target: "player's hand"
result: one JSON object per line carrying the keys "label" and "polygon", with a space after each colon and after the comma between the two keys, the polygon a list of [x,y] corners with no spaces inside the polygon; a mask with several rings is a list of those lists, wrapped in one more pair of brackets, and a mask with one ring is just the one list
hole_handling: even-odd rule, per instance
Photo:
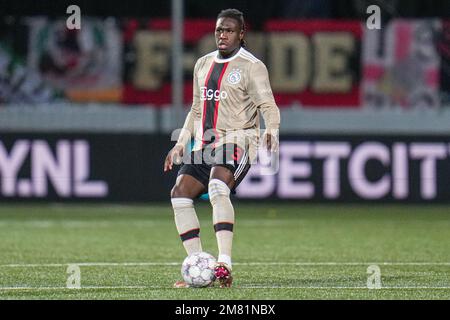
{"label": "player's hand", "polygon": [[181,164],[184,150],[184,147],[179,145],[175,145],[169,152],[167,156],[166,157],[164,164],[164,172],[172,170],[173,164]]}
{"label": "player's hand", "polygon": [[263,146],[266,147],[267,151],[272,152],[277,152],[278,150],[279,144],[278,140],[277,135],[270,132],[266,131],[263,136]]}

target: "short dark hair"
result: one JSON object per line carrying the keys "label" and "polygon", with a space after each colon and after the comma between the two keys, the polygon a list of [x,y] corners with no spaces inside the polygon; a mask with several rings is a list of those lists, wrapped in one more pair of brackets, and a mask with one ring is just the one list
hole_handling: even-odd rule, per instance
{"label": "short dark hair", "polygon": [[230,9],[232,8],[223,10],[218,14],[217,19],[222,18],[231,18],[236,20],[239,24],[241,30],[245,30],[245,25],[244,16],[242,12],[236,9]]}
{"label": "short dark hair", "polygon": [[[217,20],[220,18],[230,18],[235,19],[238,23],[241,31],[245,31],[245,25],[244,16],[242,12],[236,9],[229,8],[229,9],[222,10],[217,16]],[[242,39],[240,44],[242,47],[246,47],[246,40]]]}

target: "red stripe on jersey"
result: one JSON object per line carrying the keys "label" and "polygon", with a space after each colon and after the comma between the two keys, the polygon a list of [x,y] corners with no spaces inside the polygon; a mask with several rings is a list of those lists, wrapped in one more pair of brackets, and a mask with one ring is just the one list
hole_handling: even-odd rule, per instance
{"label": "red stripe on jersey", "polygon": [[[207,102],[206,96],[202,98],[204,98],[203,114],[202,121],[202,147],[204,143],[203,138],[204,129],[205,121],[206,114]],[[213,61],[206,77],[204,86],[206,89],[207,90],[208,81],[209,81],[211,74],[214,68],[215,62]],[[204,94],[206,95],[206,93]]]}
{"label": "red stripe on jersey", "polygon": [[[215,106],[214,117],[213,126],[216,137],[218,138],[218,135],[216,130],[216,126],[218,115],[218,110],[220,102],[220,98],[216,103]],[[218,80],[218,87],[217,89],[220,93],[221,82],[225,72],[229,63],[230,62],[226,62],[223,67],[222,71]],[[216,141],[215,139],[214,146],[215,148],[215,143]]]}

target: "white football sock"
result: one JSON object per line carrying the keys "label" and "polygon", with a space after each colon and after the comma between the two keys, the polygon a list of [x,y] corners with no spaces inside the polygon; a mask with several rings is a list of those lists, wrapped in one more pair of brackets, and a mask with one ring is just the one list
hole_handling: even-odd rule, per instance
{"label": "white football sock", "polygon": [[213,210],[213,222],[217,240],[219,252],[219,258],[218,262],[226,262],[231,268],[231,257],[233,236],[234,216],[234,210],[230,198],[230,190],[224,182],[218,179],[211,179],[208,186],[208,191]]}
{"label": "white football sock", "polygon": [[200,230],[200,226],[198,218],[195,211],[192,199],[186,198],[172,198],[171,200],[174,213],[175,222],[176,226],[184,247],[188,255],[194,252],[201,252],[202,248],[199,234]]}
{"label": "white football sock", "polygon": [[219,254],[217,261],[218,262],[222,262],[227,264],[230,268],[232,267],[231,258],[230,256],[223,254]]}

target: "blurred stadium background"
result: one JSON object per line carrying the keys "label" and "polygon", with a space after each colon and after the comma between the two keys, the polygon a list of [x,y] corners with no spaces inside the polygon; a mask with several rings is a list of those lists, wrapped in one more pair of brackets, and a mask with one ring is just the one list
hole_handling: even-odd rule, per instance
{"label": "blurred stadium background", "polygon": [[[261,175],[264,163],[256,164],[238,190],[236,198],[247,202],[245,211],[265,210],[269,219],[283,214],[275,208],[287,204],[294,219],[305,203],[340,204],[340,214],[356,202],[365,206],[359,212],[379,210],[386,225],[390,225],[387,203],[404,205],[414,221],[427,221],[423,216],[414,216],[432,209],[428,226],[440,235],[432,247],[419,247],[424,251],[448,248],[448,229],[438,228],[449,225],[450,181],[450,2],[442,0],[333,0],[203,1],[196,0],[150,1],[30,1],[2,0],[0,10],[0,197],[3,226],[20,233],[28,212],[17,205],[41,203],[35,210],[39,213],[47,203],[94,203],[86,211],[95,214],[97,203],[146,204],[150,213],[160,203],[168,207],[154,212],[170,212],[169,193],[177,171],[163,175],[163,159],[173,144],[171,133],[181,127],[192,97],[192,72],[196,58],[215,49],[213,33],[217,12],[232,6],[244,12],[248,29],[246,37],[249,49],[267,65],[273,89],[282,116],[279,170],[275,175]],[[5,239],[2,263],[96,260],[96,255],[20,255],[7,250]],[[72,14],[65,11],[73,3],[81,8],[81,29],[69,30],[65,23]],[[369,29],[367,22],[372,13],[366,11],[371,4],[380,7],[381,29]],[[183,255],[168,214],[167,232],[172,232],[176,254],[165,256],[174,259]],[[449,261],[448,254],[411,256],[419,261]],[[111,248],[110,254],[103,259],[151,260],[150,256],[115,256]],[[267,208],[252,207],[253,201],[267,201]],[[376,258],[395,260],[396,255],[380,253]],[[329,217],[336,206],[318,208]],[[69,216],[77,220],[77,209],[69,208]],[[344,259],[371,258],[357,253]],[[408,221],[408,214],[402,212],[400,221]],[[20,247],[26,252],[34,240]],[[101,220],[106,218],[104,209],[100,209]],[[237,255],[245,260],[248,256],[238,251]],[[10,277],[9,287],[19,278]],[[59,243],[56,236],[48,245]],[[326,256],[314,256],[319,260],[326,260]],[[294,258],[309,259],[306,254]],[[165,258],[155,253],[155,260]]]}
{"label": "blurred stadium background", "polygon": [[[69,30],[66,25],[68,4],[63,1],[35,2],[2,1],[0,36],[0,113],[1,201],[157,201],[166,200],[175,175],[163,174],[161,169],[164,156],[172,144],[171,133],[181,127],[192,97],[192,71],[196,58],[214,49],[213,30],[216,15],[222,8],[236,7],[244,11],[248,26],[247,40],[250,50],[267,64],[274,92],[282,114],[280,168],[276,176],[260,176],[257,165],[238,193],[239,198],[256,199],[318,201],[353,201],[448,202],[450,198],[449,143],[450,121],[449,1],[266,1],[263,6],[256,6],[250,1],[219,1],[206,5],[201,1],[136,1],[129,5],[121,1],[81,1],[81,30]],[[377,4],[381,10],[381,29],[368,30],[366,10],[370,4]]]}

